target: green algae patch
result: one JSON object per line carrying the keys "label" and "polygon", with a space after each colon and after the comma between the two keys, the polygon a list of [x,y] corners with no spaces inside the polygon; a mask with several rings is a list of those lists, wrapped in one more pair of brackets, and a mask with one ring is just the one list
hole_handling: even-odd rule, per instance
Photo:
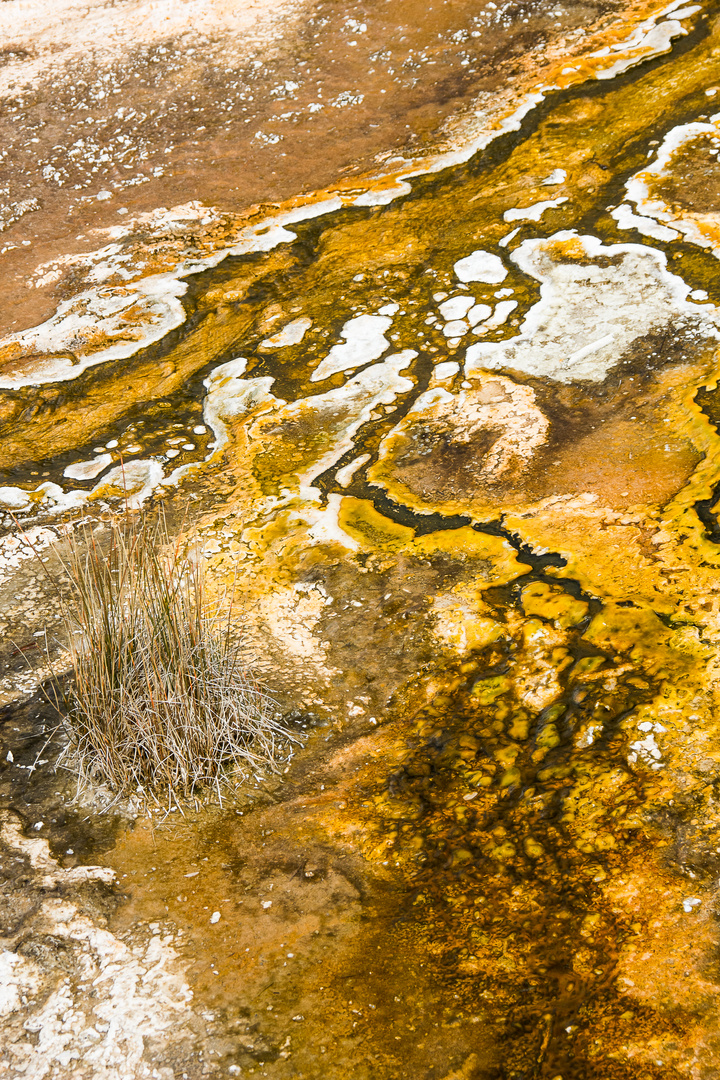
{"label": "green algae patch", "polygon": [[672,637],[672,630],[668,629],[653,610],[646,607],[606,604],[601,612],[593,618],[584,636],[587,641],[610,647],[620,653],[637,649],[639,657],[646,654],[658,655],[665,650]]}
{"label": "green algae patch", "polygon": [[413,543],[415,537],[414,530],[395,522],[375,509],[372,502],[347,496],[342,499],[338,515],[338,525],[366,550],[396,552],[406,548]]}
{"label": "green algae patch", "polygon": [[488,586],[506,584],[527,573],[529,566],[519,559],[516,551],[506,539],[478,531],[469,526],[448,530],[441,530],[417,536],[412,528],[402,525],[378,511],[370,500],[344,496],[340,501],[337,519],[339,527],[366,551],[390,554],[403,553],[426,559],[446,559],[469,564],[479,581]]}
{"label": "green algae patch", "polygon": [[523,609],[529,615],[538,615],[553,622],[562,629],[579,624],[587,615],[590,606],[584,601],[577,600],[558,586],[553,586],[543,582],[536,582],[524,588],[521,595]]}
{"label": "green algae patch", "polygon": [[471,695],[478,705],[490,705],[511,688],[511,681],[503,676],[497,676],[489,678],[478,680],[472,688]]}
{"label": "green algae patch", "polygon": [[469,526],[457,529],[436,531],[417,538],[414,542],[414,548],[418,554],[430,557],[436,555],[447,555],[456,558],[483,561],[487,563],[486,580],[496,585],[505,584],[526,573],[529,567],[519,559],[515,550],[506,539],[476,530]]}
{"label": "green algae patch", "polygon": [[309,430],[301,432],[299,425],[268,422],[266,429],[256,435],[266,444],[253,461],[253,471],[263,495],[276,495],[285,489],[299,486],[301,476],[311,470],[335,444],[334,432],[320,427],[315,431]]}
{"label": "green algae patch", "polygon": [[668,628],[653,611],[647,608],[622,606],[608,603],[593,619],[584,636],[588,642],[627,656],[633,662],[641,666],[643,671],[659,678],[672,678],[696,669],[699,676],[715,652],[713,647],[702,643],[695,632],[686,627]]}

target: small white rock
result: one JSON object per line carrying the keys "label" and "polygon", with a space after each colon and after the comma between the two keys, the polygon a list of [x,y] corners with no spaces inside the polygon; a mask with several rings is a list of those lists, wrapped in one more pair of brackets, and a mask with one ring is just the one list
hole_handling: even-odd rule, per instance
{"label": "small white rock", "polygon": [[211,924],[216,924],[220,919],[221,915],[219,911],[214,911],[211,916],[210,919]]}

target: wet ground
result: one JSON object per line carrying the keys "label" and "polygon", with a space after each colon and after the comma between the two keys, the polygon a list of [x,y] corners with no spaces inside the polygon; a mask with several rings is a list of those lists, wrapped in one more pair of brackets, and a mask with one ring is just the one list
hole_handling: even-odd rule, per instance
{"label": "wet ground", "polygon": [[[716,900],[719,862],[717,676],[720,461],[718,230],[720,23],[716,7],[417,7],[294,8],[253,24],[266,38],[242,52],[232,20],[199,44],[168,38],[146,90],[155,119],[131,123],[131,149],[147,138],[147,170],[168,139],[167,170],[130,187],[110,178],[121,157],[113,143],[95,174],[76,154],[73,177],[8,226],[6,334],[0,341],[0,453],[3,749],[2,820],[6,898],[0,1005],[7,1022],[0,1068],[6,1076],[193,1079],[202,1076],[599,1080],[720,1076]],[[282,777],[256,776],[220,807],[99,810],[106,792],[73,799],[72,773],[52,769],[63,738],[37,686],[49,671],[37,642],[48,627],[52,664],[63,669],[54,585],[63,534],[81,514],[98,526],[124,493],[134,506],[168,502],[174,522],[201,545],[210,591],[232,601],[255,667],[305,741]],[[168,124],[166,83],[181,52],[204,130],[192,152],[188,115]],[[17,113],[29,124],[49,76],[39,30],[30,69],[37,95]],[[134,72],[128,43],[109,38],[92,63]],[[221,47],[234,57],[213,82],[205,74]],[[274,141],[241,136],[242,110]],[[47,231],[22,254],[22,234],[35,222]],[[34,150],[25,170],[28,198],[39,183]],[[319,55],[321,84],[299,75]],[[119,110],[137,93],[118,80]],[[239,79],[262,56],[252,88]],[[231,71],[246,97],[229,99]]]}
{"label": "wet ground", "polygon": [[165,27],[141,4],[133,14],[110,4],[94,3],[91,43],[83,9],[71,1],[61,6],[11,1],[0,90],[5,102],[0,186],[4,231],[0,248],[9,288],[1,317],[3,329],[31,326],[48,316],[73,287],[72,279],[44,284],[43,263],[98,246],[93,230],[116,227],[126,217],[195,200],[233,213],[319,189],[392,158],[424,153],[441,137],[443,125],[483,96],[505,90],[539,62],[539,68],[618,9],[617,3],[590,4],[537,2],[518,4],[372,2],[347,8],[341,2],[254,4],[239,14],[229,5],[202,3],[204,19],[179,4]]}

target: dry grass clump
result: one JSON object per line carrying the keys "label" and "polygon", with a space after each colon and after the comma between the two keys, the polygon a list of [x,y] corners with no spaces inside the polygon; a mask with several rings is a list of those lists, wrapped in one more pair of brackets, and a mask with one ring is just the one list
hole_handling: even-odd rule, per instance
{"label": "dry grass clump", "polygon": [[70,554],[62,560],[71,585],[60,600],[68,639],[73,679],[62,705],[70,740],[66,757],[85,783],[107,785],[120,795],[169,800],[194,796],[210,788],[220,797],[231,766],[244,777],[248,770],[278,770],[279,762],[289,756],[294,739],[278,720],[275,704],[250,677],[231,631],[230,617],[209,608],[198,559],[193,552],[170,541],[164,519],[125,515],[110,526],[109,543],[101,543],[89,528],[69,537]]}

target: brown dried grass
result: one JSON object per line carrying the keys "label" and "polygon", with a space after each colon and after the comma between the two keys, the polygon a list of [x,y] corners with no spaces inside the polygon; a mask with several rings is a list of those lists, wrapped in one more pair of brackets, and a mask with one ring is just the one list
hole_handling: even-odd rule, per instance
{"label": "brown dried grass", "polygon": [[214,793],[222,803],[223,789],[255,772],[278,772],[298,740],[280,721],[277,705],[253,679],[233,631],[234,614],[208,604],[198,552],[170,540],[164,517],[124,514],[110,525],[109,543],[102,543],[87,525],[68,536],[68,554],[60,556],[69,581],[60,598],[73,678],[61,704],[69,741],[63,763],[77,771],[81,785],[106,785],[121,797],[135,796],[171,802]]}

